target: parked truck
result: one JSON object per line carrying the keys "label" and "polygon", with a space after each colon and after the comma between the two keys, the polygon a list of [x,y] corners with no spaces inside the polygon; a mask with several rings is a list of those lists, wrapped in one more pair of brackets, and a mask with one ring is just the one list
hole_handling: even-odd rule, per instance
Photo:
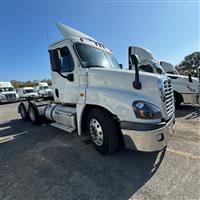
{"label": "parked truck", "polygon": [[164,61],[160,61],[160,64],[169,77],[172,79],[173,86],[174,88],[175,102],[177,107],[179,107],[181,103],[183,103],[196,104],[196,103],[200,104],[200,79],[193,77],[192,78],[190,74],[187,76],[180,75],[179,73],[171,63]]}
{"label": "parked truck", "polygon": [[174,126],[175,122],[174,113],[174,109],[173,92],[170,78],[165,75],[147,73],[138,71],[138,62],[137,55],[132,55],[129,57],[131,64],[135,66],[136,71],[122,70],[111,51],[102,44],[93,38],[70,27],[58,23],[58,27],[65,38],[49,46],[52,76],[52,82],[54,90],[54,102],[38,101],[21,102],[18,109],[21,116],[25,121],[30,119],[35,124],[39,123],[42,116],[52,121],[52,126],[59,128],[68,132],[75,132],[79,135],[88,134],[96,150],[102,154],[108,154],[117,150],[119,146],[125,144],[128,148],[133,148],[139,151],[155,151],[163,149],[174,132]]}
{"label": "parked truck", "polygon": [[19,97],[17,93],[16,92],[16,91],[10,82],[0,82],[0,103],[11,102],[20,100],[19,99]]}
{"label": "parked truck", "polygon": [[181,103],[187,103],[192,104],[199,103],[200,105],[200,84],[198,79],[190,76],[184,76],[180,75],[173,65],[165,61],[160,61],[156,59],[152,53],[148,50],[144,48],[138,47],[132,47],[134,52],[134,53],[138,55],[140,60],[139,69],[146,72],[160,74],[165,74],[169,77],[171,78],[173,87],[174,97],[175,104],[177,108],[179,107]]}
{"label": "parked truck", "polygon": [[19,96],[20,99],[26,99],[26,100],[30,98],[38,98],[38,94],[36,90],[32,87],[20,87],[22,88],[17,88],[17,92]]}
{"label": "parked truck", "polygon": [[36,88],[37,93],[38,91],[38,96],[46,99],[47,98],[52,98],[53,96],[53,92],[52,88],[49,87],[47,82],[39,82],[37,87]]}

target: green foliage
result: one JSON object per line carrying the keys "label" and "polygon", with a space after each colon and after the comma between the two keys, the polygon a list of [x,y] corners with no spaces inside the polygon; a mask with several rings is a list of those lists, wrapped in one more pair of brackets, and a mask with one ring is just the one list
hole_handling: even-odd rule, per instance
{"label": "green foliage", "polygon": [[14,87],[14,88],[25,87],[34,87],[38,86],[38,83],[41,82],[46,82],[49,84],[47,85],[52,85],[52,83],[50,79],[44,79],[40,81],[39,80],[29,81],[24,81],[12,80],[10,81],[11,83]]}
{"label": "green foliage", "polygon": [[176,68],[179,72],[180,74],[184,75],[188,75],[190,73],[192,76],[196,77],[200,77],[200,52],[194,52],[186,56],[182,62],[176,66]]}

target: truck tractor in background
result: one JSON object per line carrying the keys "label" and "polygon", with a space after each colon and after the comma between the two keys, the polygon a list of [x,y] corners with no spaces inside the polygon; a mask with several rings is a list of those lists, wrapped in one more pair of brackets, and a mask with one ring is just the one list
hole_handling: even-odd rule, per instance
{"label": "truck tractor in background", "polygon": [[23,100],[28,100],[30,98],[38,98],[38,94],[34,88],[32,87],[24,87],[20,88],[17,88],[17,92],[19,96],[20,99]]}
{"label": "truck tractor in background", "polygon": [[[158,61],[150,51],[144,48],[138,47],[131,47],[134,49],[133,52],[138,55],[140,61],[139,65],[139,69],[144,72],[160,74],[165,74],[169,77],[170,77],[172,82],[174,94],[174,99],[176,108],[178,108],[179,107],[181,103],[187,103],[192,104],[199,103],[200,105],[200,84],[197,78],[196,78],[189,76],[184,76],[180,75],[173,65],[167,62],[163,61]],[[129,68],[131,67],[129,64]]]}
{"label": "truck tractor in background", "polygon": [[181,103],[186,103],[193,104],[197,103],[200,104],[200,83],[198,78],[193,77],[192,78],[190,74],[187,76],[180,75],[179,73],[171,63],[164,61],[160,61],[160,64],[164,70],[167,74],[172,80],[174,90],[175,102],[176,106],[179,107]]}
{"label": "truck tractor in background", "polygon": [[19,99],[19,97],[17,93],[16,92],[16,91],[10,82],[0,82],[0,103],[12,102],[20,100]]}
{"label": "truck tractor in background", "polygon": [[37,87],[36,88],[37,93],[38,91],[38,96],[43,98],[46,99],[53,99],[53,89],[49,87],[47,82],[39,82]]}
{"label": "truck tractor in background", "polygon": [[[52,82],[54,91],[54,101],[51,102],[35,100],[20,103],[18,110],[22,117],[25,121],[30,120],[36,124],[41,123],[40,119],[44,117],[53,122],[50,125],[72,133],[78,133],[78,135],[87,134],[96,150],[102,154],[109,154],[116,151],[121,145],[141,151],[155,151],[163,149],[174,132],[174,123],[175,125],[173,92],[170,78],[163,74],[152,74],[138,71],[138,56],[131,53],[129,59],[132,66],[135,66],[135,71],[129,70],[122,70],[111,51],[102,44],[93,38],[70,27],[62,24],[58,24],[58,28],[65,38],[50,45],[49,50],[51,65]],[[132,53],[132,47],[128,48]]]}

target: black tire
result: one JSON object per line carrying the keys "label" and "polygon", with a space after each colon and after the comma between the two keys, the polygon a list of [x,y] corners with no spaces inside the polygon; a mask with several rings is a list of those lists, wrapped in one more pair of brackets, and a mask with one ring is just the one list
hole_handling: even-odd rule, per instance
{"label": "black tire", "polygon": [[31,121],[32,121],[33,124],[38,125],[42,122],[41,121],[37,107],[33,104],[31,103],[29,103],[28,109],[28,113]]}
{"label": "black tire", "polygon": [[180,106],[183,100],[181,94],[180,94],[176,92],[174,92],[174,99],[175,107],[176,109],[180,108]]}
{"label": "black tire", "polygon": [[30,118],[28,113],[23,103],[20,103],[18,107],[18,109],[22,119],[25,121],[30,121]]}
{"label": "black tire", "polygon": [[[108,112],[102,109],[94,109],[90,111],[87,118],[87,130],[93,145],[98,152],[104,155],[106,154],[110,154],[116,151],[119,145],[119,129],[115,121],[114,120],[112,115]],[[94,121],[94,125],[95,123],[95,119],[97,124],[99,124],[102,131],[102,134],[100,130],[99,134],[97,132],[98,132],[96,127],[96,133],[94,133],[95,131],[95,127],[90,124]],[[94,134],[98,135],[101,137],[102,137],[99,145],[98,143],[97,145],[97,141],[95,141],[94,136]],[[103,136],[100,136],[100,132],[102,135]]]}

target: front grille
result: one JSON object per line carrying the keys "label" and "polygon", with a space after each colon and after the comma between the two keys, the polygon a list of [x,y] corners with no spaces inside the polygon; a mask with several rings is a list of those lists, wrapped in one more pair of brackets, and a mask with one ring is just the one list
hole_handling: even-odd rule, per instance
{"label": "front grille", "polygon": [[173,90],[171,82],[171,80],[165,80],[164,83],[164,90],[165,98],[166,108],[167,116],[171,116],[171,115],[174,111],[174,97]]}
{"label": "front grille", "polygon": [[7,100],[8,101],[12,101],[16,100],[16,94],[5,94],[5,96]]}

